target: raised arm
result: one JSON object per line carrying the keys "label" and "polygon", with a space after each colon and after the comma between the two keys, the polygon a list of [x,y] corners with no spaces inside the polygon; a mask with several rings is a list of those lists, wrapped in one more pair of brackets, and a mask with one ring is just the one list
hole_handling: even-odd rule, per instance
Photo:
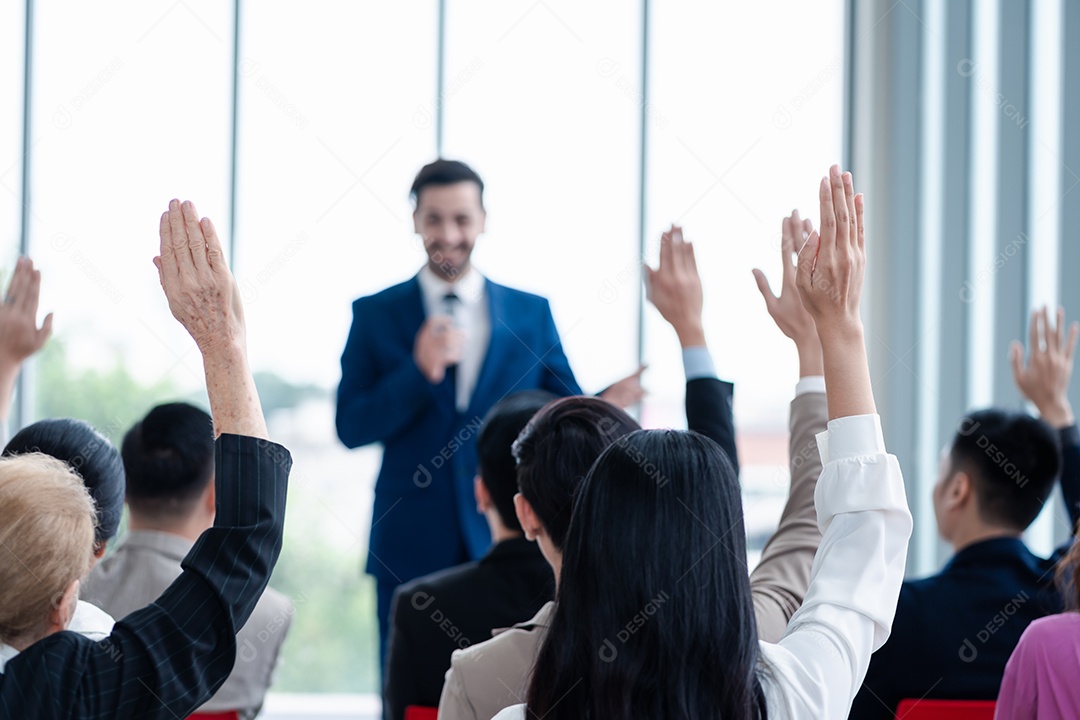
{"label": "raised arm", "polygon": [[888,638],[902,582],[911,522],[897,459],[886,452],[872,392],[859,311],[865,262],[862,196],[855,196],[851,176],[834,165],[820,187],[821,233],[812,232],[799,255],[796,283],[802,302],[814,320],[822,345],[828,407],[831,420],[820,444],[824,467],[817,489],[818,524],[824,534],[811,571],[810,584],[802,607],[795,614],[778,646],[762,644],[763,658],[785,687],[777,701],[785,704],[791,717],[845,718],[866,671],[871,655]]}
{"label": "raised arm", "polygon": [[707,345],[703,325],[703,290],[692,243],[684,241],[681,227],[674,226],[661,237],[659,268],[644,267],[649,300],[676,332],[682,349],[686,381],[685,411],[689,428],[714,440],[726,451],[737,473],[739,469],[733,418],[733,384],[718,380]]}
{"label": "raised arm", "polygon": [[1080,324],[1073,322],[1066,337],[1064,308],[1058,308],[1055,325],[1051,325],[1046,307],[1031,314],[1028,358],[1025,364],[1023,347],[1019,341],[1014,341],[1010,349],[1010,358],[1016,384],[1021,393],[1036,406],[1041,417],[1060,432],[1063,462],[1060,479],[1063,496],[1073,529],[1080,518],[1080,436],[1068,394]]}
{"label": "raised arm", "polygon": [[0,446],[6,444],[8,437],[8,424],[14,387],[23,362],[42,347],[51,333],[53,316],[50,312],[45,318],[42,327],[38,328],[36,320],[38,308],[41,277],[40,271],[34,269],[32,259],[25,257],[19,257],[9,285],[0,305]]}
{"label": "raised arm", "polygon": [[781,292],[779,296],[773,294],[762,271],[755,269],[754,274],[770,315],[780,330],[795,343],[799,360],[799,382],[790,408],[789,429],[789,457],[790,479],[789,495],[776,530],[763,549],[762,557],[751,576],[751,585],[760,639],[776,643],[783,634],[791,617],[801,604],[808,588],[812,563],[821,539],[814,502],[815,489],[822,467],[815,436],[827,429],[828,411],[824,390],[822,350],[813,319],[803,306],[795,284],[794,258],[813,230],[811,221],[800,219],[797,209],[782,222],[781,269]]}
{"label": "raised arm", "polygon": [[96,644],[71,633],[57,633],[29,648],[29,661],[56,679],[55,717],[88,720],[123,717],[169,720],[189,715],[218,689],[234,666],[237,631],[247,620],[266,585],[280,552],[287,480],[292,458],[286,449],[267,440],[267,431],[247,361],[244,318],[235,282],[225,264],[223,250],[210,220],[199,218],[193,205],[173,200],[160,222],[161,252],[155,263],[172,313],[190,333],[202,354],[216,435],[215,460],[217,513],[214,526],[205,532],[182,563],[183,573],[154,603],[118,621],[110,637]]}

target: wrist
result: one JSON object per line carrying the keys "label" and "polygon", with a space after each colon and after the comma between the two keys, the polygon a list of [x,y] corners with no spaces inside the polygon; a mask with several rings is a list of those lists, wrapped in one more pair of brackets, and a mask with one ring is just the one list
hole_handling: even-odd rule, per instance
{"label": "wrist", "polygon": [[864,330],[860,319],[852,321],[843,321],[831,324],[818,322],[817,327],[818,337],[823,355],[833,351],[847,352],[856,346],[865,349]]}
{"label": "wrist", "polygon": [[822,348],[815,337],[813,344],[798,342],[796,343],[797,347],[799,366],[799,377],[820,376],[824,376],[824,361]]}
{"label": "wrist", "polygon": [[688,324],[676,326],[675,329],[682,348],[695,347],[703,347],[707,345],[703,328],[700,323],[688,323]]}
{"label": "wrist", "polygon": [[1067,399],[1060,399],[1053,402],[1037,406],[1042,419],[1056,429],[1061,429],[1075,424],[1075,418],[1071,404]]}

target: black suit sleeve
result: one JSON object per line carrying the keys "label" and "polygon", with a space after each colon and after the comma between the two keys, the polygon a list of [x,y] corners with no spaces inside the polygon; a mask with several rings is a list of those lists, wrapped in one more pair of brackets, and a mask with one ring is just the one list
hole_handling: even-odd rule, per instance
{"label": "black suit sleeve", "polygon": [[733,384],[709,377],[690,380],[686,383],[686,396],[685,400],[686,414],[689,429],[705,435],[719,444],[729,457],[737,474],[739,470],[733,416]]}
{"label": "black suit sleeve", "polygon": [[60,632],[37,642],[9,663],[0,686],[0,718],[30,717],[99,720],[122,718],[169,720],[185,717],[209,699],[231,673],[236,653],[235,632],[244,625],[265,588],[281,548],[287,481],[292,458],[286,449],[272,442],[225,434],[216,441],[217,514],[214,527],[204,532],[182,564],[183,572],[154,603],[119,620],[109,638],[97,643],[70,632]]}
{"label": "black suit sleeve", "polygon": [[413,592],[402,592],[406,586],[400,586],[394,594],[390,617],[390,634],[388,645],[385,682],[383,692],[383,720],[403,720],[406,707],[415,701],[417,694],[411,664],[419,659],[417,653],[422,653],[424,649],[412,647],[405,625],[409,623],[408,603]]}
{"label": "black suit sleeve", "polygon": [[1071,524],[1074,528],[1080,516],[1080,429],[1076,424],[1062,429],[1060,433],[1063,460],[1061,476],[1061,486],[1064,500]]}

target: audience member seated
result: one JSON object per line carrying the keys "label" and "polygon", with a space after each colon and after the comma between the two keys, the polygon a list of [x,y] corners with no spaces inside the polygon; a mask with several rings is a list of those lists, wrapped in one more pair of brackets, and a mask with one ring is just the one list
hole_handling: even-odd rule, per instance
{"label": "audience member seated", "polygon": [[[1080,625],[1080,544],[1075,538],[1072,547],[1057,569],[1056,576],[1066,607],[1067,612],[1035,620],[1025,630],[1007,664],[998,697],[995,717],[999,720],[1020,720],[1036,716],[1040,720],[1074,720],[1080,708]],[[1076,344],[1074,334],[1070,344]]]}
{"label": "audience member seated", "polygon": [[[28,453],[43,453],[64,462],[81,477],[94,503],[96,511],[96,522],[91,567],[103,557],[108,543],[117,534],[122,513],[125,488],[124,467],[119,453],[109,440],[84,421],[68,418],[55,418],[35,422],[16,433],[3,449],[3,457]],[[67,629],[85,635],[93,640],[101,640],[111,633],[114,623],[114,618],[96,605],[80,599]]]}
{"label": "audience member seated", "polygon": [[403,720],[407,705],[437,707],[453,650],[492,638],[493,629],[504,628],[533,615],[554,596],[553,572],[536,545],[525,538],[514,508],[517,480],[512,444],[529,421],[554,395],[544,391],[526,391],[505,397],[488,411],[477,436],[478,473],[474,485],[478,510],[487,519],[494,545],[483,559],[416,579],[398,588],[393,601],[386,684],[384,690],[384,716],[389,720]]}
{"label": "audience member seated", "polygon": [[885,450],[871,387],[859,310],[864,263],[861,196],[855,197],[850,177],[835,166],[821,188],[823,233],[811,235],[800,254],[797,283],[804,305],[812,315],[822,343],[830,422],[822,443],[825,466],[817,487],[819,520],[824,533],[805,600],[778,644],[759,642],[748,575],[740,486],[730,463],[715,443],[695,432],[640,430],[618,439],[601,454],[580,486],[565,544],[557,603],[529,685],[527,704],[501,711],[498,720],[593,718],[628,720],[632,718],[838,718],[847,711],[874,649],[887,639],[903,573],[911,524],[899,465]]}
{"label": "audience member seated", "polygon": [[[817,455],[806,450],[814,444],[814,433],[824,429],[824,393],[809,385],[792,404],[792,478],[789,498],[776,533],[767,545],[751,580],[755,616],[761,635],[778,640],[803,598],[809,579],[810,567],[820,538],[813,506],[814,487],[821,468]],[[718,380],[707,347],[702,321],[702,289],[692,244],[684,242],[681,229],[674,227],[662,237],[659,269],[647,269],[649,299],[673,327],[682,347],[687,380],[686,409],[688,426],[717,442],[738,470],[732,411],[733,385]],[[538,538],[557,575],[568,517],[554,517],[553,509],[569,513],[570,499],[593,460],[609,442],[638,426],[620,427],[620,432],[607,438],[596,437],[597,431],[581,435],[569,445],[555,434],[563,431],[548,407],[541,415],[548,414],[547,423],[538,416],[519,442],[524,458],[535,455],[529,467],[518,469],[523,495],[518,504]],[[551,603],[532,619],[485,643],[454,653],[440,705],[440,717],[449,720],[486,718],[521,700],[528,685],[529,674],[555,605]],[[795,292],[792,276],[785,275],[785,304],[776,308],[777,322],[799,347],[801,373],[808,376],[821,375],[821,351],[812,320],[799,304],[796,310],[788,302]],[[789,219],[784,222],[788,263],[792,244]],[[561,478],[573,478],[570,488]]]}
{"label": "audience member seated", "polygon": [[1067,392],[1072,366],[1072,351],[1063,343],[1063,316],[1060,312],[1056,329],[1051,327],[1045,309],[1032,315],[1029,362],[1024,366],[1022,348],[1014,346],[1012,353],[1015,379],[1020,391],[1039,409],[1041,420],[1013,411],[993,409],[972,413],[961,421],[941,466],[940,477],[932,495],[939,532],[956,553],[938,575],[903,583],[892,637],[874,657],[850,716],[858,720],[890,719],[903,698],[996,699],[1006,664],[1022,633],[1034,619],[1062,611],[1061,597],[1053,584],[1053,567],[1067,549],[1063,546],[1048,559],[1035,556],[1020,539],[1024,530],[1035,520],[1050,494],[1058,476],[1073,524],[1078,518],[1080,491],[1080,439]]}
{"label": "audience member seated", "polygon": [[36,318],[38,310],[41,278],[40,271],[34,269],[32,259],[20,256],[0,307],[0,444],[6,443],[9,436],[9,413],[16,382],[23,362],[29,357],[41,349],[51,333],[53,314],[49,312],[39,329]]}
{"label": "audience member seated", "polygon": [[[181,564],[203,532],[213,526],[215,513],[214,452],[213,422],[207,413],[183,402],[157,406],[127,432],[122,445],[123,467],[127,476],[126,498],[129,509],[129,530],[116,552],[95,567],[84,585],[83,597],[114,617],[122,617],[153,602],[182,572]],[[243,720],[254,718],[261,707],[272,679],[282,643],[290,626],[293,608],[287,597],[268,587],[260,598],[248,622],[237,633],[238,658],[228,679],[199,712],[238,711]]]}
{"label": "audience member seated", "polygon": [[280,552],[290,454],[269,440],[247,358],[243,310],[236,284],[225,263],[221,244],[208,218],[200,221],[192,204],[173,201],[160,222],[161,254],[154,261],[173,316],[189,331],[202,355],[214,424],[217,509],[215,526],[204,533],[184,562],[182,574],[154,603],[118,621],[109,637],[99,643],[65,629],[72,616],[81,581],[90,567],[96,519],[92,501],[79,477],[61,462],[36,454],[0,459],[0,540],[8,558],[0,563],[0,718],[101,720],[123,718],[170,720],[185,717],[206,701],[228,677],[236,654],[236,632],[247,620],[264,589]]}

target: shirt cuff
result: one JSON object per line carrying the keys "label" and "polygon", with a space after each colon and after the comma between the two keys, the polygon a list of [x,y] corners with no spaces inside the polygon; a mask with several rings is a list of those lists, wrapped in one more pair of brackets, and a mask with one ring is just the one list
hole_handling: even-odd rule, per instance
{"label": "shirt cuff", "polygon": [[797,397],[804,394],[811,393],[825,393],[826,391],[824,376],[817,375],[801,377],[796,386],[795,395]]}
{"label": "shirt cuff", "polygon": [[717,378],[714,364],[710,353],[706,347],[702,346],[686,347],[682,351],[683,363],[687,381],[703,378]]}
{"label": "shirt cuff", "polygon": [[885,454],[886,450],[880,423],[880,417],[876,414],[841,417],[830,421],[826,431],[816,436],[819,452],[823,465],[839,460],[869,455]]}

